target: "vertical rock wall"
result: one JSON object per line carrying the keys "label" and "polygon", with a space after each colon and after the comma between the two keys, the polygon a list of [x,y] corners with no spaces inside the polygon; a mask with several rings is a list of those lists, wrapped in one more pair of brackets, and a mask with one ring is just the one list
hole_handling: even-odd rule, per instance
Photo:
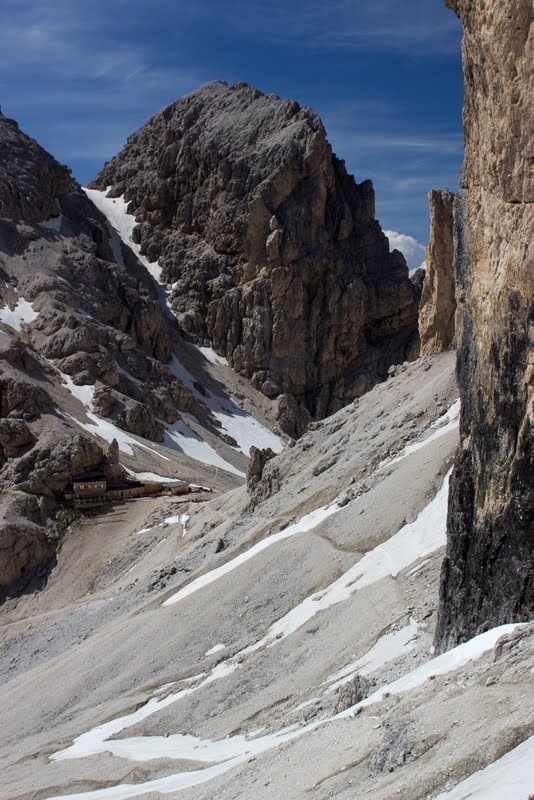
{"label": "vertical rock wall", "polygon": [[419,315],[420,352],[424,355],[442,352],[454,344],[455,334],[455,316],[456,306],[453,258],[454,254],[453,221],[453,208],[454,194],[447,189],[442,190],[431,190],[428,197],[430,216],[430,238],[426,258],[426,274],[423,286]]}
{"label": "vertical rock wall", "polygon": [[531,168],[533,107],[531,74],[533,9],[530,0],[447,0],[447,4],[464,22],[463,56],[465,91],[464,113],[465,163],[461,189],[455,201],[455,267],[462,332],[459,344],[458,369],[462,406],[460,449],[452,479],[449,505],[447,553],[442,572],[441,595],[436,644],[442,650],[497,624],[530,618],[534,609],[532,581],[532,553],[534,518],[534,330],[533,185]]}

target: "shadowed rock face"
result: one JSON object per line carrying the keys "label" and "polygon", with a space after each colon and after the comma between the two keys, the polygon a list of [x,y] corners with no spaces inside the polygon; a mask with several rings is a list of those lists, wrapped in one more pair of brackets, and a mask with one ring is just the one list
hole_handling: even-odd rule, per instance
{"label": "shadowed rock face", "polygon": [[446,190],[431,190],[428,197],[430,214],[430,238],[426,256],[426,273],[422,289],[419,318],[420,352],[424,355],[441,352],[454,344],[455,332],[455,317],[456,303],[453,259],[454,253],[453,222],[453,209],[454,193]]}
{"label": "shadowed rock face", "polygon": [[441,601],[436,640],[441,650],[499,623],[529,619],[534,609],[531,569],[534,528],[534,340],[533,187],[528,165],[529,144],[532,140],[532,97],[529,71],[531,62],[533,10],[529,0],[446,0],[464,21],[463,53],[465,89],[464,119],[465,163],[462,188],[455,202],[455,265],[461,329],[457,367],[462,401],[461,444],[451,484],[448,521],[448,549],[442,572]]}
{"label": "shadowed rock face", "polygon": [[173,286],[172,303],[182,329],[198,344],[210,344],[269,397],[290,393],[318,418],[330,414],[386,376],[388,365],[404,361],[416,332],[416,302],[404,260],[398,252],[389,253],[388,242],[374,217],[374,193],[370,181],[357,185],[332,152],[319,116],[293,101],[284,101],[243,84],[232,86],[216,81],[198,89],[155,115],[144,127],[130,137],[124,150],[105,167],[91,186],[126,198],[139,225],[134,232],[145,254],[163,267],[163,279]]}

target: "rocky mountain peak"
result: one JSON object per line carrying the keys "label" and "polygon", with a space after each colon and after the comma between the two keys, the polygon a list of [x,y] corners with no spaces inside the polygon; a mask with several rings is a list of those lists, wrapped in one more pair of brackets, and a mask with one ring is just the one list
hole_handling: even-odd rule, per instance
{"label": "rocky mountain peak", "polygon": [[390,255],[388,242],[375,218],[374,193],[370,180],[357,184],[332,152],[318,114],[294,101],[263,94],[249,85],[214,82],[201,87],[161,111],[129,138],[124,150],[105,166],[91,186],[114,197],[123,196],[138,224],[133,235],[150,261],[159,261],[164,282],[172,287],[172,306],[183,332],[198,345],[209,344],[270,398],[289,394],[318,418],[330,414],[386,376],[389,364],[406,360],[416,334],[417,308],[404,260],[396,250]]}

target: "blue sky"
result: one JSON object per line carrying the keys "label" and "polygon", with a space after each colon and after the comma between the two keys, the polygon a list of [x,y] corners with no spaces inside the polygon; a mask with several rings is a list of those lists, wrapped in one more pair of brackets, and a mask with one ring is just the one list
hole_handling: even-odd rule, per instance
{"label": "blue sky", "polygon": [[293,98],[314,108],[322,117],[334,150],[358,181],[371,177],[377,194],[377,216],[384,229],[396,231],[426,243],[428,235],[427,193],[430,188],[455,187],[462,160],[460,22],[439,0],[292,0],[249,1],[183,0],[54,0],[0,0],[0,103],[5,114],[17,118],[22,128],[71,168],[82,184],[92,179],[106,160],[120,150],[127,136],[160,108],[208,80],[246,81],[265,92]]}

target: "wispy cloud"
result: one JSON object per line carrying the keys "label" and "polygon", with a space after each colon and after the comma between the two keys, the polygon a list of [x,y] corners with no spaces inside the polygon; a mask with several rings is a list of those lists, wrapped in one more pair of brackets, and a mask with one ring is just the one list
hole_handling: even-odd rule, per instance
{"label": "wispy cloud", "polygon": [[101,0],[84,3],[79,0],[49,0],[46,5],[35,0],[4,0],[6,12],[0,31],[0,85],[5,113],[14,114],[31,130],[33,117],[39,117],[39,139],[63,160],[90,159],[104,160],[115,154],[126,138],[146,117],[147,109],[153,112],[203,81],[203,76],[192,65],[162,64],[153,48],[134,35],[136,0],[131,3],[114,0],[113,14],[106,13],[106,4]]}
{"label": "wispy cloud", "polygon": [[[231,0],[219,6],[215,13],[225,22],[250,30],[272,40],[282,42],[293,40],[305,41],[310,48],[318,50],[382,50],[386,48],[398,53],[407,53],[412,57],[420,53],[449,54],[457,50],[461,29],[459,21],[437,3],[421,0],[375,0],[371,3],[363,3],[359,0],[331,0],[327,3],[314,0],[293,0],[292,4],[281,0],[272,0],[267,6],[258,0]],[[203,1],[197,5],[200,14],[202,8],[213,15],[212,5]]]}

